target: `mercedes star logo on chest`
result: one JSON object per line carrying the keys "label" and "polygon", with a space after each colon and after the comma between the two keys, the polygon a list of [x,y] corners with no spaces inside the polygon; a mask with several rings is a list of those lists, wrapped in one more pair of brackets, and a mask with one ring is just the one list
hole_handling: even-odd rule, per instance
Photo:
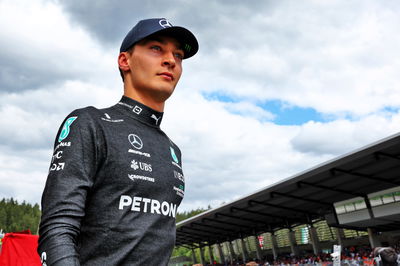
{"label": "mercedes star logo on chest", "polygon": [[143,147],[143,143],[139,136],[138,136],[134,134],[130,134],[128,137],[129,142],[130,142],[133,147],[139,150]]}

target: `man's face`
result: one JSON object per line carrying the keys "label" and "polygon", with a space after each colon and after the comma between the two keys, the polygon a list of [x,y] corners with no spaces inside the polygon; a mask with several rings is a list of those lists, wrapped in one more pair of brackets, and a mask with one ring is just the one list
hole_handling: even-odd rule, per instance
{"label": "man's face", "polygon": [[153,99],[157,101],[165,101],[173,92],[180,78],[182,71],[182,61],[184,53],[176,39],[166,36],[156,35],[145,39],[135,44],[132,54],[127,54],[130,71],[132,85],[135,90],[142,94],[145,94]]}

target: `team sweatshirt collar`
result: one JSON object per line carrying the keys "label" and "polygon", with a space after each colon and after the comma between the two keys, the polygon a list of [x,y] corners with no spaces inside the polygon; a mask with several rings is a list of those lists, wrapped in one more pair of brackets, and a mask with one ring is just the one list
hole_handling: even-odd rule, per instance
{"label": "team sweatshirt collar", "polygon": [[161,112],[156,111],[149,107],[137,101],[123,95],[118,105],[124,112],[126,114],[134,118],[147,124],[149,124],[153,126],[159,127],[161,123],[163,115],[163,113]]}

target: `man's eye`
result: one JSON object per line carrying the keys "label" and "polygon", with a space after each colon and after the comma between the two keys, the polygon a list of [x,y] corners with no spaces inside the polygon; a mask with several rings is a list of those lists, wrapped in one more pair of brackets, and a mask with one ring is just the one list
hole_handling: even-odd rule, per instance
{"label": "man's eye", "polygon": [[175,53],[175,57],[181,60],[182,60],[184,56],[183,53]]}
{"label": "man's eye", "polygon": [[152,46],[151,45],[151,49],[157,51],[161,51],[161,47],[156,45]]}

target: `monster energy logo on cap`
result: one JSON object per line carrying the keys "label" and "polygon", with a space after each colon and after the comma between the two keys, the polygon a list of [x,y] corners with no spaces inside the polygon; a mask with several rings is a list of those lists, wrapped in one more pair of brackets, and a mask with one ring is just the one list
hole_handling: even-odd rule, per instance
{"label": "monster energy logo on cap", "polygon": [[184,46],[184,50],[188,52],[190,52],[191,48],[191,47],[189,44],[185,44]]}
{"label": "monster energy logo on cap", "polygon": [[64,124],[61,132],[58,139],[58,142],[60,142],[66,138],[69,135],[70,129],[71,124],[78,118],[76,117],[71,117],[67,119]]}

